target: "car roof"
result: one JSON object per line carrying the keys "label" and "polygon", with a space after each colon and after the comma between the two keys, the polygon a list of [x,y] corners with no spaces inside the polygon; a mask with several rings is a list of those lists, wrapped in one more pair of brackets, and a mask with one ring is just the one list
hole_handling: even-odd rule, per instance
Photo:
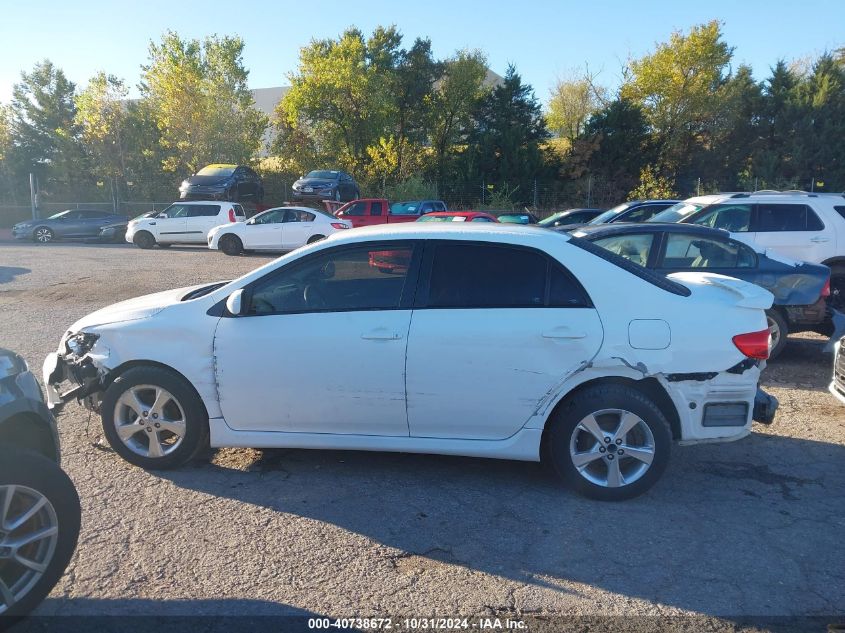
{"label": "car roof", "polygon": [[180,204],[192,206],[195,205],[218,204],[238,204],[225,201],[215,200],[177,200],[179,201],[172,202],[170,206],[176,204]]}
{"label": "car roof", "polygon": [[270,211],[281,210],[295,210],[304,211],[312,213],[316,211],[313,207],[302,206],[298,206],[282,205],[284,206],[273,207],[261,210],[257,215]]}
{"label": "car roof", "polygon": [[534,226],[513,224],[485,223],[468,224],[464,223],[442,223],[409,222],[403,223],[374,225],[333,233],[326,241],[352,243],[362,241],[401,239],[449,239],[524,243],[527,239],[539,246],[543,243],[550,245],[558,243],[560,238],[570,239],[568,235],[538,228]]}

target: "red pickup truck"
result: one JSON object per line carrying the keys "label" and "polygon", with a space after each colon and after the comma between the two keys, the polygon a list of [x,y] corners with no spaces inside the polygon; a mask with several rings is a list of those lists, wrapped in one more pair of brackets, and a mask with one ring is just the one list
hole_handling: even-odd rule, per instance
{"label": "red pickup truck", "polygon": [[[351,222],[354,227],[368,226],[389,223],[412,222],[418,219],[420,215],[429,211],[442,210],[438,208],[430,208],[424,205],[395,205],[400,208],[409,210],[409,213],[392,213],[390,203],[385,199],[358,199],[345,204],[333,212],[335,216]],[[445,204],[439,203],[445,210]]]}

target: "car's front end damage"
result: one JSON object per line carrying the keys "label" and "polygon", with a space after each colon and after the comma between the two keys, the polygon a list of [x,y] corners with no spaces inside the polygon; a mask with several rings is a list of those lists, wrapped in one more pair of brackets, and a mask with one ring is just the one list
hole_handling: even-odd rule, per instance
{"label": "car's front end damage", "polygon": [[43,368],[43,375],[49,409],[59,412],[63,405],[70,400],[77,400],[84,403],[89,409],[99,411],[99,395],[104,388],[109,371],[107,362],[108,350],[101,346],[94,350],[100,335],[92,332],[80,332],[66,335],[62,340],[59,351],[49,354],[45,360]]}

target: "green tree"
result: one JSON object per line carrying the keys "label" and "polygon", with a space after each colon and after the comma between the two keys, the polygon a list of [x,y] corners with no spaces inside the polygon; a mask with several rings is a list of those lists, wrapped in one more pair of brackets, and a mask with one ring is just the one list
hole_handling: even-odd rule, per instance
{"label": "green tree", "polygon": [[637,187],[629,193],[628,200],[647,199],[668,199],[677,198],[678,194],[675,190],[675,185],[672,179],[660,175],[657,169],[652,165],[647,165],[642,170],[640,174],[640,181]]}
{"label": "green tree", "polygon": [[126,133],[128,110],[128,90],[123,81],[113,76],[100,72],[92,78],[87,86],[76,98],[76,124],[80,130],[83,145],[96,166],[98,174],[110,178],[112,182],[112,191],[115,196],[124,187],[127,161]]}
{"label": "green tree", "polygon": [[621,96],[641,105],[654,132],[659,138],[663,165],[675,173],[682,168],[703,135],[708,134],[721,104],[721,90],[728,78],[728,66],[732,56],[732,49],[723,41],[719,22],[713,21],[705,24],[692,27],[688,33],[674,32],[667,43],[659,44],[654,52],[630,63],[630,78],[621,87]]}
{"label": "green tree", "polygon": [[43,187],[50,181],[67,186],[80,172],[82,153],[78,141],[78,129],[75,122],[74,84],[48,59],[36,64],[32,72],[21,72],[21,81],[14,86],[10,110],[11,118],[11,136],[23,172],[32,171],[39,175]]}
{"label": "green tree", "polygon": [[147,111],[152,114],[160,133],[160,145],[164,152],[163,167],[168,172],[192,173],[205,164],[211,162],[245,163],[257,158],[268,119],[255,108],[251,93],[247,86],[248,71],[244,68],[242,56],[245,42],[239,37],[208,37],[203,40],[184,40],[169,30],[158,44],[150,42],[149,62],[143,67],[141,89]]}
{"label": "green tree", "polygon": [[558,80],[551,93],[546,120],[547,127],[552,133],[571,142],[582,133],[591,115],[599,111],[603,106],[606,100],[606,92],[604,88],[595,85],[591,76],[586,74],[582,76],[574,76],[565,80]]}
{"label": "green tree", "polygon": [[390,136],[396,116],[396,66],[401,56],[401,36],[394,27],[378,27],[367,41],[360,30],[352,28],[344,32],[339,39],[314,40],[301,50],[298,71],[289,76],[291,87],[280,103],[277,112],[282,139],[277,148],[287,155],[286,141],[299,135],[299,140],[310,137],[310,143],[327,162],[334,162],[352,169],[363,168],[367,161],[367,148],[377,144],[382,137]]}
{"label": "green tree", "polygon": [[544,166],[544,157],[540,145],[548,136],[540,104],[530,85],[523,83],[521,77],[513,66],[509,66],[501,84],[496,86],[480,103],[475,114],[475,128],[471,137],[474,172],[466,174],[472,180],[484,178],[487,182],[497,183],[500,188],[507,184],[511,188],[520,187],[523,197],[530,196],[532,182]]}
{"label": "green tree", "polygon": [[460,51],[444,63],[442,76],[435,86],[432,111],[433,115],[430,136],[433,149],[438,189],[442,190],[448,161],[466,142],[467,135],[472,126],[473,116],[480,102],[489,91],[484,82],[487,73],[486,58],[481,51]]}

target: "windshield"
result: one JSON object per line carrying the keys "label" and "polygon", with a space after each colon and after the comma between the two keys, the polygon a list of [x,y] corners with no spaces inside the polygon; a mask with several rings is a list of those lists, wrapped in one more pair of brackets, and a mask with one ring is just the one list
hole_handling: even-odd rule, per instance
{"label": "windshield", "polygon": [[675,223],[679,222],[696,212],[704,208],[705,204],[696,204],[684,202],[680,202],[666,209],[646,220],[646,222]]}
{"label": "windshield", "polygon": [[523,214],[506,214],[498,216],[499,222],[504,223],[530,224],[530,216]]}
{"label": "windshield", "polygon": [[232,175],[236,167],[234,166],[215,166],[211,165],[205,167],[198,171],[196,175],[201,176],[220,176],[220,177]]}
{"label": "windshield", "polygon": [[558,212],[538,222],[539,226],[552,226],[556,221],[564,216],[566,212]]}
{"label": "windshield", "polygon": [[338,178],[338,171],[324,170],[315,170],[308,173],[306,178],[325,179],[333,180]]}
{"label": "windshield", "polygon": [[451,215],[449,216],[423,215],[425,216],[421,216],[418,222],[465,222],[468,218],[465,216]]}
{"label": "windshield", "polygon": [[390,213],[399,215],[406,214],[416,214],[420,205],[420,201],[408,201],[404,202],[391,204],[390,209]]}
{"label": "windshield", "polygon": [[588,224],[593,225],[602,224],[606,223],[615,216],[629,208],[632,204],[627,202],[618,205],[602,213],[589,222]]}

